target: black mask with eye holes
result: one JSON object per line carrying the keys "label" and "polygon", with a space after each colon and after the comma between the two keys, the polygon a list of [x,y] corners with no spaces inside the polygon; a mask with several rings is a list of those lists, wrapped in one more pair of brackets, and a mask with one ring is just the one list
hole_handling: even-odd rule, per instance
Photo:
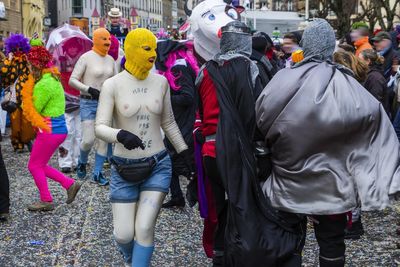
{"label": "black mask with eye holes", "polygon": [[221,53],[223,54],[234,53],[238,53],[243,55],[250,56],[252,51],[252,41],[251,32],[250,28],[246,26],[243,22],[238,21],[234,21],[227,24],[226,26],[222,27],[222,33],[220,45]]}

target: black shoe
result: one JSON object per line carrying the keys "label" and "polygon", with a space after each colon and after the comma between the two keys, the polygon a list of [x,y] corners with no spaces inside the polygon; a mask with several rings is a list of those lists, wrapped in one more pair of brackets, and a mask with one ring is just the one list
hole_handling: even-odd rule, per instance
{"label": "black shoe", "polygon": [[31,152],[32,151],[33,143],[32,141],[29,141],[27,145],[28,151]]}
{"label": "black shoe", "polygon": [[79,163],[77,167],[77,174],[78,178],[82,180],[83,179],[85,179],[87,173],[86,172],[86,164],[80,163]]}
{"label": "black shoe", "polygon": [[222,251],[214,251],[214,255],[212,261],[213,265],[211,266],[216,267],[220,267],[225,266],[224,261],[224,252]]}
{"label": "black shoe", "polygon": [[189,207],[192,208],[195,206],[198,201],[197,191],[198,191],[197,183],[197,179],[194,179],[190,181],[187,187],[186,199],[187,199]]}
{"label": "black shoe", "polygon": [[345,266],[345,257],[331,258],[327,258],[320,255],[319,259],[320,265],[320,266],[329,267],[341,267]]}
{"label": "black shoe", "polygon": [[0,213],[0,222],[6,222],[8,221],[10,217],[9,213]]}
{"label": "black shoe", "polygon": [[183,208],[185,205],[185,200],[183,197],[179,199],[171,199],[171,200],[167,202],[162,205],[162,208],[171,208],[178,207]]}
{"label": "black shoe", "polygon": [[72,172],[72,169],[69,167],[62,167],[61,170],[62,173],[67,173],[65,174],[70,173]]}
{"label": "black shoe", "polygon": [[351,227],[346,229],[345,230],[345,239],[352,239],[357,240],[355,239],[360,239],[364,232],[363,226],[361,220],[358,221],[354,222],[353,222]]}

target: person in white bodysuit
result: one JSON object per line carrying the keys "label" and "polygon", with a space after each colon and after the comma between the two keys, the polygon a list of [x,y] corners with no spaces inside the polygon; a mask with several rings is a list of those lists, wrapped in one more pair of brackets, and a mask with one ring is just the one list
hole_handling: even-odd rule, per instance
{"label": "person in white bodysuit", "polygon": [[[144,267],[149,266],[154,248],[154,230],[157,217],[164,199],[169,190],[172,172],[170,158],[165,148],[160,130],[162,129],[176,150],[185,160],[191,169],[191,159],[190,154],[174,118],[170,100],[170,92],[167,80],[163,76],[149,72],[155,61],[156,38],[149,30],[139,28],[128,34],[125,43],[126,62],[124,71],[105,81],[101,91],[96,120],[96,136],[106,142],[115,144],[113,152],[111,173],[110,196],[112,204],[114,231],[114,236],[119,248],[123,255],[127,266]],[[141,182],[133,182],[123,178],[117,170],[117,166],[125,166],[145,162],[154,162],[155,164],[149,176]]]}
{"label": "person in white bodysuit", "polygon": [[[69,85],[77,89],[81,92],[80,97],[80,109],[82,129],[82,141],[80,147],[80,155],[78,163],[77,172],[78,178],[83,179],[86,177],[86,167],[88,160],[89,153],[95,142],[94,125],[100,92],[103,82],[116,74],[115,62],[113,58],[107,54],[111,44],[109,32],[104,28],[99,28],[93,32],[93,49],[80,57],[74,68],[69,81]],[[102,185],[108,185],[108,180],[102,175],[102,168],[107,156],[107,144],[101,140],[97,140],[96,145],[95,165],[93,169],[93,174],[92,181]]]}

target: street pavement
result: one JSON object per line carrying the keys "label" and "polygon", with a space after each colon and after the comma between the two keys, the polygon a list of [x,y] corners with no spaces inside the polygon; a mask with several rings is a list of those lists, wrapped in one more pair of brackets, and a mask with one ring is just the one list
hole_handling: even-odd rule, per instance
{"label": "street pavement", "polygon": [[[113,242],[111,205],[108,200],[108,187],[103,187],[87,182],[80,191],[75,202],[69,205],[65,204],[66,194],[62,187],[52,181],[48,183],[57,207],[54,211],[46,213],[33,213],[26,210],[26,206],[32,202],[38,200],[38,193],[33,181],[27,169],[28,153],[18,154],[13,152],[8,137],[2,141],[2,151],[10,178],[11,194],[11,220],[7,223],[0,224],[0,267],[33,266],[123,266],[122,258]],[[155,241],[155,250],[151,266],[176,267],[200,267],[211,266],[211,261],[207,259],[203,251],[201,238],[202,232],[202,221],[196,208],[186,207],[182,209],[162,210],[157,222]],[[379,212],[364,213],[363,216],[366,233],[361,240],[347,242],[347,249],[346,258],[348,266],[399,266],[400,260],[400,251],[396,245],[398,238],[395,232],[396,226],[399,220],[400,204],[394,202],[394,208]],[[304,266],[318,266],[318,249],[310,224],[304,255]],[[52,158],[51,165],[58,167],[56,157]],[[109,169],[105,173],[109,178]],[[182,180],[185,187],[186,182]]]}

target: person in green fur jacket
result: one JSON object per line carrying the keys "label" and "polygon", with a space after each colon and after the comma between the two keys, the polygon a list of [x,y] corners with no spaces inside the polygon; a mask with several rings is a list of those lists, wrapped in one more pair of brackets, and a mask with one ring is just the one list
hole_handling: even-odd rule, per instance
{"label": "person in green fur jacket", "polygon": [[40,194],[40,201],[27,206],[29,211],[48,211],[54,209],[53,199],[48,188],[47,177],[61,184],[67,190],[67,204],[72,203],[81,186],[81,182],[65,176],[64,174],[48,165],[49,160],[53,154],[63,142],[67,135],[67,129],[64,116],[65,110],[65,102],[64,91],[58,76],[59,74],[57,68],[52,67],[52,56],[43,46],[36,46],[27,54],[31,69],[31,74],[24,85],[23,96],[23,112],[37,130],[37,136],[33,145],[28,165],[28,168],[33,177]]}

